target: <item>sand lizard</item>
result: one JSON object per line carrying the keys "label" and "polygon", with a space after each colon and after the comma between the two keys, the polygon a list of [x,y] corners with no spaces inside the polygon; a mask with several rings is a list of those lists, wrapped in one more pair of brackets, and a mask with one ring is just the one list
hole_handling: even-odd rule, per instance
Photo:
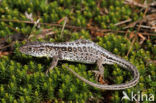
{"label": "sand lizard", "polygon": [[119,90],[129,88],[134,86],[138,83],[139,79],[139,73],[135,66],[132,65],[132,64],[125,60],[115,55],[110,52],[99,46],[95,43],[91,41],[87,40],[80,39],[72,42],[48,43],[44,42],[32,42],[28,43],[20,48],[20,51],[25,54],[37,57],[49,57],[53,58],[53,59],[51,66],[52,67],[45,72],[48,73],[50,69],[52,69],[57,65],[59,59],[60,60],[65,60],[75,62],[85,63],[88,64],[92,64],[96,63],[98,67],[99,71],[96,73],[98,73],[103,76],[104,72],[103,64],[115,64],[115,63],[121,66],[127,70],[131,72],[132,72],[133,76],[134,76],[132,80],[127,83],[119,84],[108,85],[104,84],[104,85],[91,82],[84,78],[79,75],[71,69],[70,68],[66,66],[66,68],[70,71],[77,77],[86,83],[94,87],[106,90]]}

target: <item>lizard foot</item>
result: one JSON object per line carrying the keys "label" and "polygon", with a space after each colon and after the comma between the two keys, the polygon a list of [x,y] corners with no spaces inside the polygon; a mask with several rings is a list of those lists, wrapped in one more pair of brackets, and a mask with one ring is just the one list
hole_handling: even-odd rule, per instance
{"label": "lizard foot", "polygon": [[92,70],[90,71],[95,73],[96,82],[97,81],[101,83],[101,84],[105,84],[106,82],[103,80],[104,78],[100,71],[94,70]]}

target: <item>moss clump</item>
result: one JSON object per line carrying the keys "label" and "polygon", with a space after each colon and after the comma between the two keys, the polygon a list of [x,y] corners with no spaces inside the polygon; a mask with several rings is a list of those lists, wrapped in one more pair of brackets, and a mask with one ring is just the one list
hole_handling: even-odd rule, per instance
{"label": "moss clump", "polygon": [[[88,97],[90,97],[94,94],[89,91],[91,87],[84,83],[79,80],[69,73],[66,69],[60,66],[56,67],[53,71],[51,71],[48,78],[43,71],[47,66],[45,68],[43,64],[38,64],[34,61],[31,61],[23,66],[19,62],[15,61],[10,61],[10,57],[3,57],[1,58],[0,69],[0,74],[1,80],[0,85],[1,83],[0,90],[0,95],[1,99],[7,102],[11,102],[16,100],[18,102],[32,102],[49,101],[53,101],[57,99],[59,99],[62,101],[66,100],[69,101],[75,101],[79,102],[82,101],[86,101]],[[91,79],[91,73],[90,76],[86,75],[86,66],[81,64],[77,65],[78,66],[71,65],[70,68],[72,68],[76,71],[80,73],[85,77],[87,77],[90,81]],[[4,68],[8,66],[7,70]]]}

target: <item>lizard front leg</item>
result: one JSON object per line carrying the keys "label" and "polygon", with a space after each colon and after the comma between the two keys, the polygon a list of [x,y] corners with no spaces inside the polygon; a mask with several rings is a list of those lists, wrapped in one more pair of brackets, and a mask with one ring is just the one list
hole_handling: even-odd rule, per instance
{"label": "lizard front leg", "polygon": [[52,62],[50,66],[46,71],[46,75],[48,75],[48,72],[53,69],[53,68],[57,66],[59,58],[58,56],[53,56],[53,58]]}

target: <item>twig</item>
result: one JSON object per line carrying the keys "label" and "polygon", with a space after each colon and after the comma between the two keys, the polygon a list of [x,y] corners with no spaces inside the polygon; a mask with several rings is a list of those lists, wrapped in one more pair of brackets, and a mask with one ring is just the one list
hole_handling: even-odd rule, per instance
{"label": "twig", "polygon": [[13,42],[5,46],[1,47],[0,46],[0,50],[4,49],[11,46],[15,44],[15,42]]}
{"label": "twig", "polygon": [[[138,30],[137,31],[139,31],[140,30],[140,27],[148,28],[149,27],[150,29],[154,29],[154,33],[156,29],[155,29],[155,25],[156,25],[156,14],[153,13],[154,14],[146,15],[147,11],[148,11],[148,8],[145,10],[143,18],[141,20],[138,20],[128,25],[128,26],[124,27],[124,29],[130,28],[135,26],[138,26]],[[149,25],[148,27],[147,26],[146,27],[142,25],[142,23],[146,23],[147,25]],[[144,34],[142,33],[144,35]],[[145,16],[146,15],[146,16]],[[137,25],[138,24],[138,25]]]}
{"label": "twig", "polygon": [[134,38],[133,40],[127,53],[127,57],[128,56],[131,50],[136,39]]}
{"label": "twig", "polygon": [[139,43],[140,45],[144,43],[143,42],[147,39],[140,33],[137,34],[141,39]]}
{"label": "twig", "polygon": [[118,23],[114,24],[116,26],[127,23],[128,22],[132,21],[132,19],[130,17],[129,19],[122,21]]}
{"label": "twig", "polygon": [[[14,20],[4,19],[0,19],[0,21],[12,22],[23,23],[34,24],[34,22],[28,21]],[[62,27],[62,25],[55,23],[38,23],[38,24],[50,26]],[[66,28],[73,29],[83,29],[80,27],[74,26],[66,25]]]}
{"label": "twig", "polygon": [[122,29],[127,29],[133,27],[138,23],[144,20],[138,20],[134,22],[133,22],[127,26]]}
{"label": "twig", "polygon": [[136,6],[143,8],[147,8],[149,6],[146,4],[142,4],[135,2],[137,1],[131,0],[125,0],[125,2],[123,3]]}
{"label": "twig", "polygon": [[63,33],[66,23],[68,19],[67,17],[64,18],[64,22],[61,32],[61,39],[63,37]]}
{"label": "twig", "polygon": [[[107,29],[103,29],[89,28],[83,28],[75,26],[67,25],[66,24],[66,28],[71,29],[75,29],[79,30],[84,29],[93,31],[102,32],[114,32],[121,33],[125,33],[128,31],[124,31],[120,30],[121,31],[117,30],[119,31]],[[0,19],[0,21],[11,22],[23,23],[34,24],[34,22],[28,21],[12,20],[6,19]],[[62,27],[62,25],[54,23],[39,23],[39,24],[51,26]],[[144,35],[156,36],[155,34],[145,33],[141,33]],[[137,23],[139,22],[138,20]],[[142,32],[137,32],[140,33]]]}
{"label": "twig", "polygon": [[17,33],[21,33],[18,31],[14,28],[7,24],[5,24],[7,27],[17,32]]}
{"label": "twig", "polygon": [[[143,19],[146,19],[146,14],[148,10],[148,6],[145,10],[143,17]],[[139,27],[138,27],[137,31],[140,31],[140,26],[143,22],[145,20],[141,20],[139,23]]]}
{"label": "twig", "polygon": [[46,37],[47,36],[49,36],[54,34],[56,33],[51,30],[53,29],[44,29],[41,31],[42,32],[37,35],[31,35],[30,34],[29,39],[33,37],[35,37],[37,39],[41,39],[42,37],[42,39]]}
{"label": "twig", "polygon": [[[140,25],[140,27],[148,29],[154,29],[155,31],[156,27],[152,27],[143,25]],[[137,24],[137,26],[138,26],[138,25]]]}

